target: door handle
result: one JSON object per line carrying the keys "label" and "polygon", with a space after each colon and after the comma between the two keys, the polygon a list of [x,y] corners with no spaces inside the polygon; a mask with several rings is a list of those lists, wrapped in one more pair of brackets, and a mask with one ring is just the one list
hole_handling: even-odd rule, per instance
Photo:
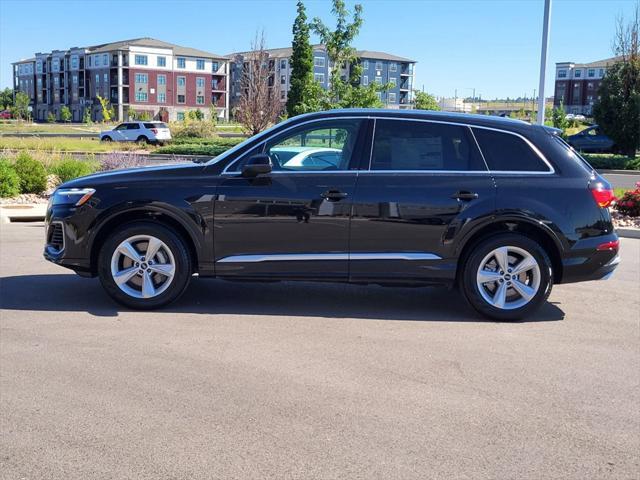
{"label": "door handle", "polygon": [[342,192],[338,190],[329,190],[321,194],[321,197],[326,200],[331,201],[339,201],[347,197],[349,195],[346,193]]}
{"label": "door handle", "polygon": [[477,199],[479,196],[478,194],[474,192],[464,191],[458,191],[451,196],[451,198],[459,200],[468,201]]}

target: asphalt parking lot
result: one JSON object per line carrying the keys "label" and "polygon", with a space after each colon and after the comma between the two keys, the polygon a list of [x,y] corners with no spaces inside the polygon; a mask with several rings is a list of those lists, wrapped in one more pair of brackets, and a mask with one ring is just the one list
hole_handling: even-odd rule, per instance
{"label": "asphalt parking lot", "polygon": [[122,311],[107,298],[96,279],[83,279],[42,259],[43,224],[0,225],[0,391],[1,427],[0,478],[15,479],[395,478],[628,479],[640,476],[640,240],[622,239],[622,264],[610,281],[556,286],[547,305],[533,318],[522,323],[504,324],[483,320],[469,310],[455,293],[440,289],[415,289],[309,284],[247,284],[195,279],[186,295],[169,309],[155,312]]}

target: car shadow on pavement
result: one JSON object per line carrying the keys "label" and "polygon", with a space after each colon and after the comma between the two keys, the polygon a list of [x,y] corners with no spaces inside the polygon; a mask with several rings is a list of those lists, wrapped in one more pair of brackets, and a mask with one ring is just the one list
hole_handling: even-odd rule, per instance
{"label": "car shadow on pavement", "polygon": [[[211,279],[194,278],[185,294],[175,303],[157,312],[175,315],[179,313],[285,316],[350,318],[382,320],[473,322],[488,321],[468,307],[459,293],[442,288],[388,288],[377,286],[300,282],[259,283],[255,282],[242,283]],[[85,279],[72,274],[50,274],[7,277],[0,279],[0,308],[7,310],[53,311],[84,311],[97,316],[117,316],[119,312],[128,310],[113,302],[103,290],[97,279]],[[548,302],[525,322],[556,321],[564,319],[565,313],[554,304]]]}

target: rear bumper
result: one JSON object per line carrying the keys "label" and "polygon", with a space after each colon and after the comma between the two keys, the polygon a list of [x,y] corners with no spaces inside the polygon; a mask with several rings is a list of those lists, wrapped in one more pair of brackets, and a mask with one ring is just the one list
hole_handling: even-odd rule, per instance
{"label": "rear bumper", "polygon": [[573,247],[570,252],[563,260],[563,273],[561,283],[571,283],[585,281],[605,279],[609,278],[620,263],[620,257],[618,253],[618,249],[602,250],[597,250],[598,245],[618,240],[618,235],[614,233],[609,235],[590,238],[578,241]]}

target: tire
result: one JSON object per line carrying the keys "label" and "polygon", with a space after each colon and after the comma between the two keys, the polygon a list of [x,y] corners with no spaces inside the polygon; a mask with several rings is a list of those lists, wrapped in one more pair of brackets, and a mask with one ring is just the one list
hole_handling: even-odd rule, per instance
{"label": "tire", "polygon": [[[192,273],[192,265],[188,249],[183,240],[167,227],[153,223],[141,221],[127,224],[118,229],[104,242],[98,257],[98,273],[102,286],[113,299],[124,306],[134,309],[155,309],[173,302],[183,294],[189,283]],[[155,252],[151,259],[145,257],[145,253],[153,242]],[[133,247],[133,251],[129,250],[124,242]],[[133,259],[137,253],[137,264]]]}
{"label": "tire", "polygon": [[[465,298],[472,307],[483,316],[502,321],[512,321],[521,319],[533,313],[547,300],[553,285],[553,278],[551,262],[545,250],[535,241],[523,235],[512,233],[496,234],[481,241],[473,247],[463,264],[460,279],[461,290]],[[498,256],[507,251],[507,272],[500,268]],[[527,269],[516,276],[511,276],[513,272],[517,272],[518,267]],[[527,263],[519,263],[526,259]],[[498,295],[502,292],[507,295]],[[502,286],[503,290],[497,290]]]}
{"label": "tire", "polygon": [[101,139],[102,142],[111,142],[112,140],[112,138],[110,136],[106,135],[105,137],[104,135]]}
{"label": "tire", "polygon": [[144,144],[148,144],[149,142],[148,138],[145,136],[139,136],[136,141],[138,143]]}

